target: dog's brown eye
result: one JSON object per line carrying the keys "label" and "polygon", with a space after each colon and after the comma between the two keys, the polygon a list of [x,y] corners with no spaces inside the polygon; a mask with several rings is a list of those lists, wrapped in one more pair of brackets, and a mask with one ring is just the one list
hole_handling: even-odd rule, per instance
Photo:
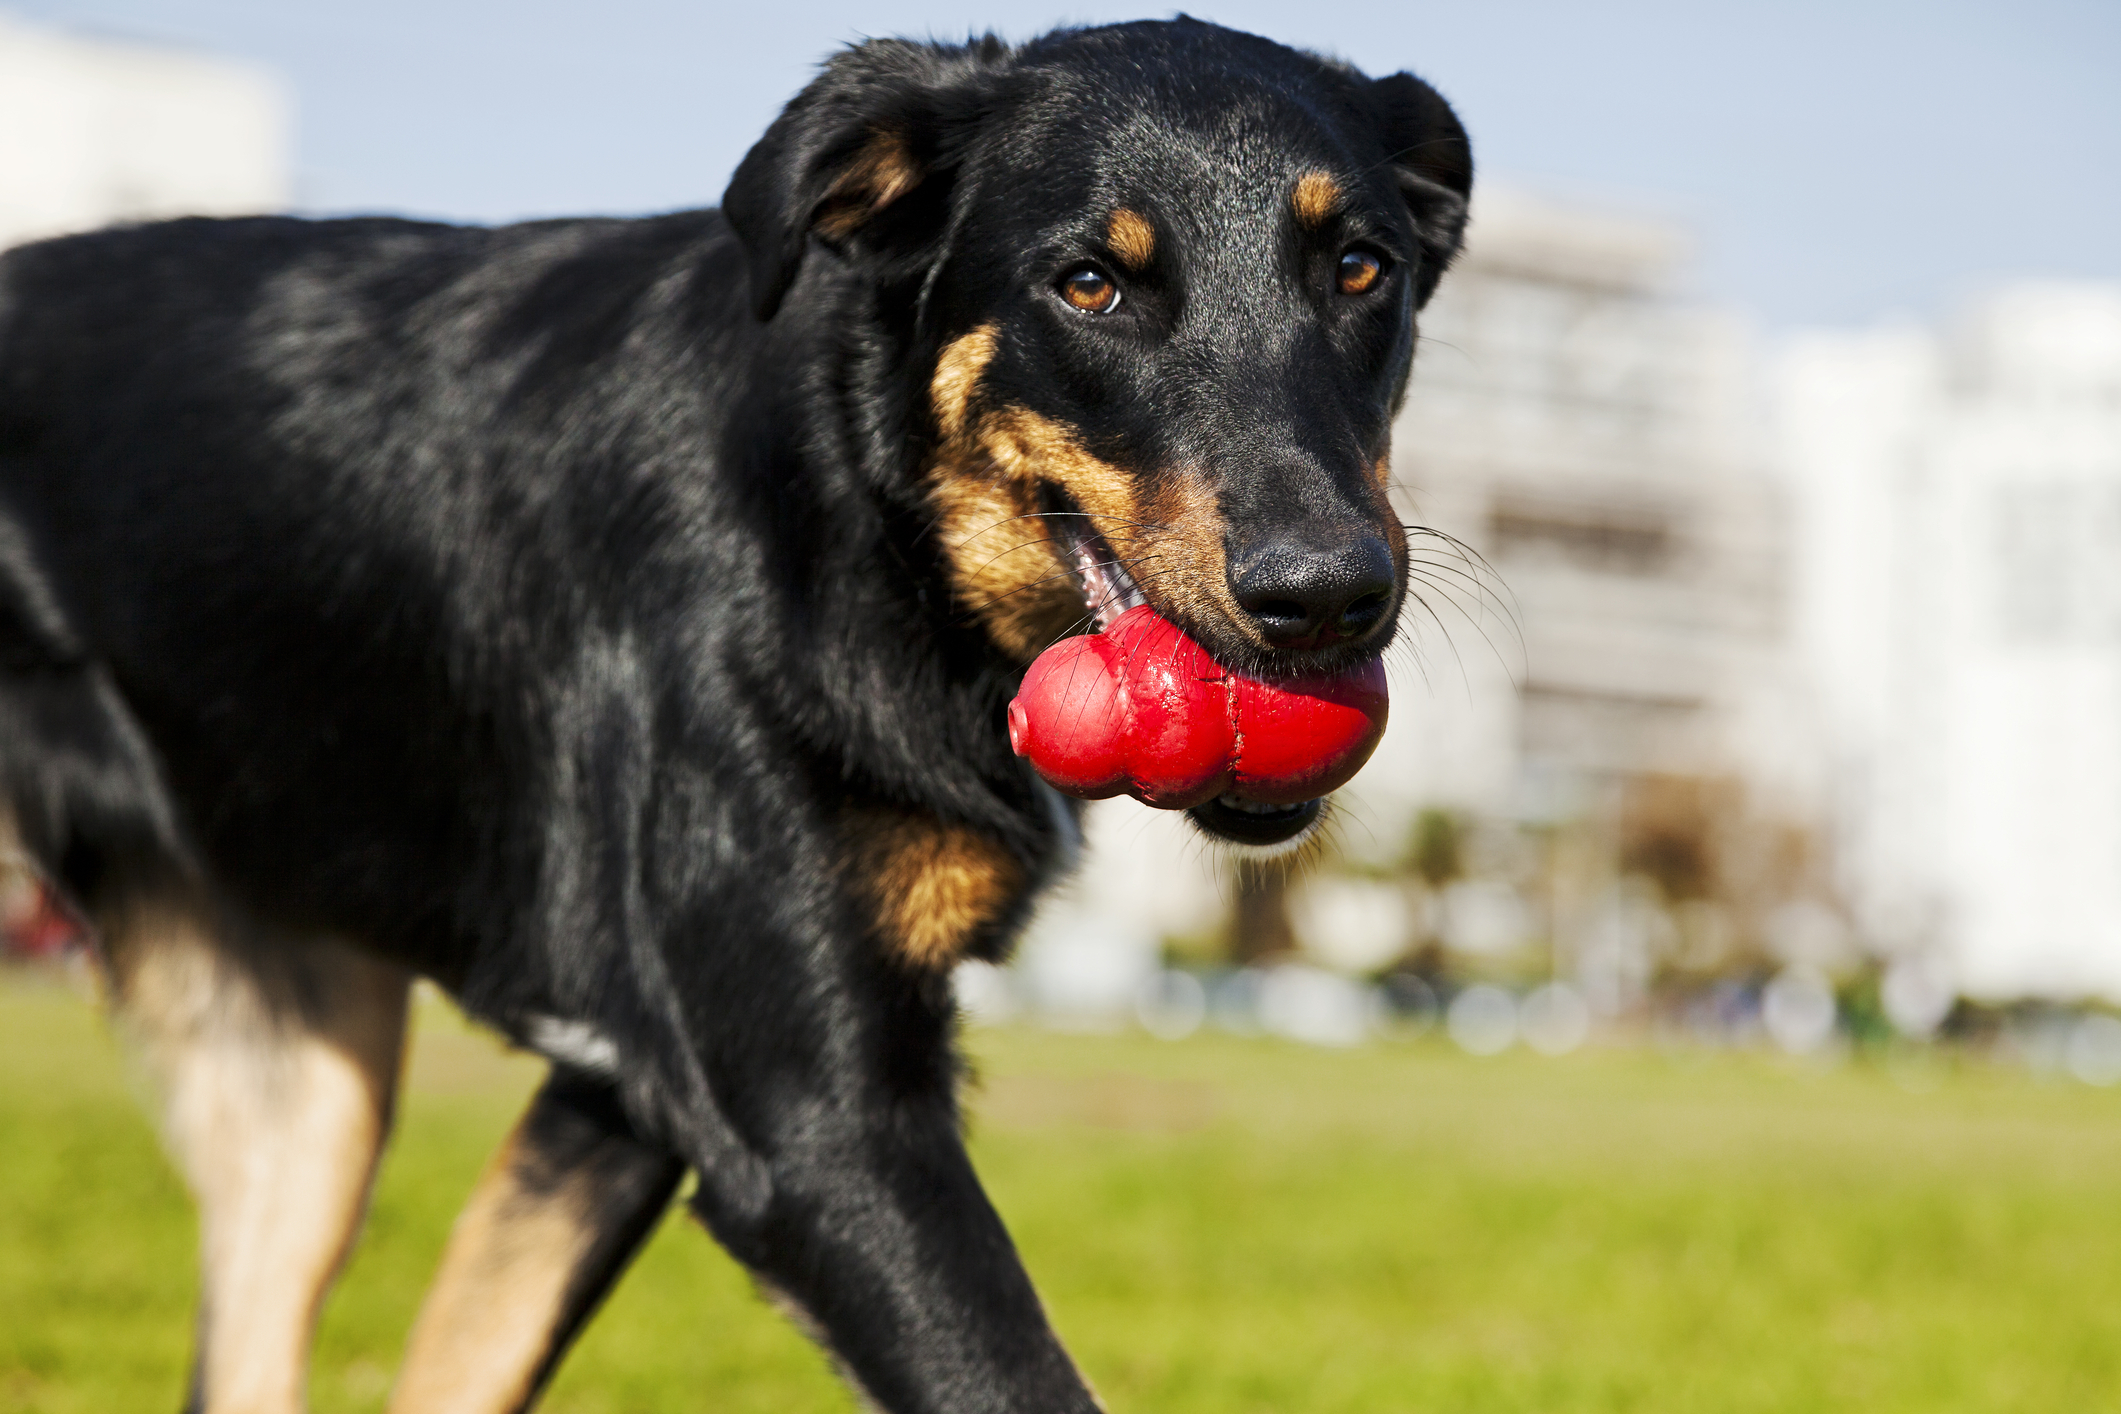
{"label": "dog's brown eye", "polygon": [[1338,268],[1338,290],[1344,295],[1360,295],[1374,288],[1383,276],[1383,264],[1377,256],[1367,251],[1350,250],[1341,257]]}
{"label": "dog's brown eye", "polygon": [[1093,269],[1085,268],[1071,273],[1061,283],[1061,292],[1071,305],[1082,311],[1101,314],[1112,312],[1120,304],[1120,292],[1113,282]]}

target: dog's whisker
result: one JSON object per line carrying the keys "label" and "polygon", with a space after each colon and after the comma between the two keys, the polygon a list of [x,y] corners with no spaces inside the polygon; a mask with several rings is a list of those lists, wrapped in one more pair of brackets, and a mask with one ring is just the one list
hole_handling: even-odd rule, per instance
{"label": "dog's whisker", "polygon": [[1464,540],[1448,532],[1432,526],[1410,523],[1401,523],[1401,529],[1416,537],[1438,541],[1450,547],[1463,559],[1487,573],[1495,576],[1497,582],[1506,585],[1506,581],[1493,564],[1481,552]]}
{"label": "dog's whisker", "polygon": [[1408,567],[1408,574],[1451,594],[1455,604],[1460,596],[1470,599],[1479,616],[1505,625],[1522,645],[1521,624],[1509,605],[1478,582],[1451,567],[1427,561],[1412,561]]}
{"label": "dog's whisker", "polygon": [[[1416,592],[1410,596],[1420,605],[1443,635],[1457,664],[1469,707],[1474,705],[1471,680],[1462,655],[1448,626],[1436,609]],[[1468,621],[1483,638],[1499,665],[1514,684],[1518,682],[1519,676],[1479,624],[1468,616]],[[1463,615],[1463,608],[1453,603],[1453,607]]]}
{"label": "dog's whisker", "polygon": [[1410,556],[1409,572],[1448,576],[1458,592],[1471,592],[1484,612],[1491,612],[1498,618],[1512,625],[1513,629],[1518,628],[1518,617],[1515,606],[1484,579],[1458,565],[1424,556]]}
{"label": "dog's whisker", "polygon": [[[1457,536],[1430,526],[1402,522],[1402,529],[1415,539],[1433,541],[1447,550],[1450,558],[1458,561],[1463,573],[1486,593],[1497,599],[1498,611],[1515,620],[1521,620],[1521,606],[1507,580],[1484,554]],[[1425,557],[1425,562],[1438,568],[1445,568],[1449,561]]]}
{"label": "dog's whisker", "polygon": [[[1490,609],[1487,599],[1476,596],[1474,602],[1480,612],[1476,613],[1459,601],[1459,595],[1465,592],[1464,587],[1451,581],[1437,579],[1428,570],[1409,567],[1409,577],[1430,587],[1475,629],[1487,637],[1485,622],[1498,619],[1508,630],[1508,637],[1515,652],[1521,658],[1527,650],[1521,626],[1513,617]],[[1495,651],[1498,661],[1503,660],[1500,648],[1489,638],[1491,650]]]}

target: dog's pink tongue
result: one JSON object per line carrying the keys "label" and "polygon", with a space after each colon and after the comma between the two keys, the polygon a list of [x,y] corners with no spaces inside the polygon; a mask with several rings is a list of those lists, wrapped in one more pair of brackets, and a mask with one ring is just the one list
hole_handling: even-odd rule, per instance
{"label": "dog's pink tongue", "polygon": [[1373,752],[1387,723],[1387,685],[1380,661],[1334,676],[1272,681],[1233,674],[1216,664],[1198,644],[1148,606],[1132,608],[1100,634],[1066,639],[1033,661],[1009,710],[1011,744],[1048,783],[1069,794],[1093,800],[1125,793],[1159,808],[1186,809],[1227,793],[1258,803],[1293,804],[1323,796],[1351,779]]}

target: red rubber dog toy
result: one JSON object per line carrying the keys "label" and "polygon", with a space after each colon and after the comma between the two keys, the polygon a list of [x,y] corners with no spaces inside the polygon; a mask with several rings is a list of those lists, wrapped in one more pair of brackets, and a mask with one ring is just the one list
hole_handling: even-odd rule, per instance
{"label": "red rubber dog toy", "polygon": [[1271,681],[1234,674],[1220,666],[1192,639],[1146,605],[1125,612],[1101,634],[1067,638],[1035,659],[1008,711],[1011,743],[1049,784],[1071,795],[1094,800],[1125,793],[1157,808],[1186,809],[1227,793],[1262,804],[1295,804],[1323,796],[1351,779],[1372,754],[1387,724],[1387,685],[1381,661],[1332,676]]}

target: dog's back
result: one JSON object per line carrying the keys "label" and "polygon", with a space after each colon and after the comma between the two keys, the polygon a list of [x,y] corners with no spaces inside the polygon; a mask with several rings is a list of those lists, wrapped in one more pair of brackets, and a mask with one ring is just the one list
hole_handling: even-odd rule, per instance
{"label": "dog's back", "polygon": [[579,222],[490,231],[395,222],[187,221],[48,242],[0,261],[0,660],[28,669],[0,679],[0,710],[12,715],[5,761],[28,841],[87,903],[204,863],[255,902],[302,921],[361,931],[379,944],[443,969],[491,932],[526,920],[496,916],[490,897],[445,904],[500,841],[464,835],[461,791],[532,791],[533,750],[510,752],[511,707],[566,675],[567,636],[637,547],[592,538],[654,451],[622,388],[600,384],[611,345],[631,338],[687,347],[694,280],[709,279],[722,228],[711,214],[643,223]]}

